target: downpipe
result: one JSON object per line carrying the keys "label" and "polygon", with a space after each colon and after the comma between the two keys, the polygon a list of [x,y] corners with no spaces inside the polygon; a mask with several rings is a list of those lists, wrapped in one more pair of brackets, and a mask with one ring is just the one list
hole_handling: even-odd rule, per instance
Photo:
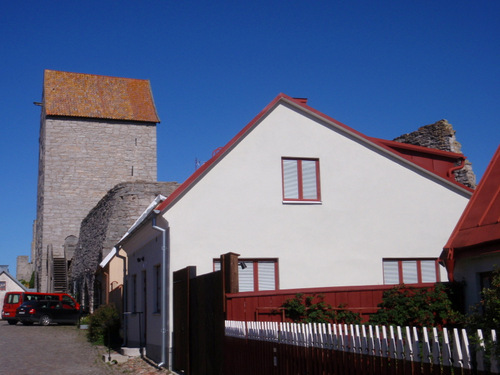
{"label": "downpipe", "polygon": [[161,353],[161,361],[158,365],[158,368],[165,367],[170,368],[166,352],[170,347],[169,322],[169,317],[170,313],[169,308],[169,294],[170,289],[168,280],[170,271],[170,258],[168,242],[169,240],[169,226],[167,221],[166,229],[156,225],[156,214],[152,219],[152,228],[162,233],[162,243],[161,247],[162,251],[162,280],[161,293],[162,297],[161,304],[161,311],[162,325],[161,332],[162,336]]}

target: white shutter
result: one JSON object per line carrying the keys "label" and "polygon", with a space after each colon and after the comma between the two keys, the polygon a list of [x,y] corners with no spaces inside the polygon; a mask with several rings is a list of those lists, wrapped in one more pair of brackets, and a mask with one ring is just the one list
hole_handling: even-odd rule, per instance
{"label": "white shutter", "polygon": [[253,262],[247,261],[245,261],[247,268],[243,269],[241,269],[241,267],[238,268],[239,272],[239,291],[241,292],[250,291],[254,291],[254,281],[253,266]]}
{"label": "white shutter", "polygon": [[284,195],[284,199],[299,199],[298,192],[298,179],[297,164],[297,160],[283,159],[283,173]]}
{"label": "white shutter", "polygon": [[384,284],[399,284],[399,276],[398,261],[385,261],[383,262]]}
{"label": "white shutter", "polygon": [[267,261],[259,261],[258,264],[258,285],[259,291],[272,290],[276,290],[275,281],[275,263]]}
{"label": "white shutter", "polygon": [[431,282],[435,282],[437,281],[436,274],[436,264],[435,260],[422,260],[421,262],[422,282],[424,283]]}
{"label": "white shutter", "polygon": [[312,160],[302,160],[302,177],[303,199],[318,199],[317,188],[316,163],[316,161]]}
{"label": "white shutter", "polygon": [[418,283],[417,265],[417,261],[402,261],[403,277],[403,281],[405,284],[414,283]]}

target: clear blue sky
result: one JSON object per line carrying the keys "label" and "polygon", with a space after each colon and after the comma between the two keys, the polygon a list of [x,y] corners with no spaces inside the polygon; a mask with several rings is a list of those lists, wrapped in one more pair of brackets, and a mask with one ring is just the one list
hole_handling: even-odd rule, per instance
{"label": "clear blue sky", "polygon": [[33,221],[36,215],[36,194],[38,163],[38,140],[40,108],[31,104],[41,99],[44,69],[144,79],[150,80],[161,123],[158,127],[158,178],[162,181],[183,181],[194,171],[195,159],[208,160],[213,150],[227,142],[280,92],[296,97],[307,97],[311,106],[369,136],[390,139],[444,118],[453,125],[464,154],[468,156],[478,177],[482,175],[500,141],[500,1],[430,1],[333,1],[170,1],[87,0],[79,1],[2,1],[0,7],[1,167],[0,264],[7,264],[15,276],[17,255],[30,255]]}

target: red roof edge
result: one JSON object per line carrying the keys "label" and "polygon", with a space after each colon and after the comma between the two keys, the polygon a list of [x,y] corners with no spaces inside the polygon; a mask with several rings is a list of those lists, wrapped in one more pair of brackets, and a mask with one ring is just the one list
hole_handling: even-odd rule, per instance
{"label": "red roof edge", "polygon": [[[347,132],[355,135],[386,150],[391,153],[403,158],[416,165],[427,170],[433,174],[442,177],[434,171],[428,168],[423,167],[403,154],[394,149],[396,145],[389,146],[394,141],[387,141],[375,138],[369,137],[358,131],[307,105],[307,99],[301,98],[293,98],[285,94],[280,93],[255,117],[242,129],[223,147],[205,163],[190,176],[163,202],[156,207],[155,212],[159,213],[163,211],[187,191],[194,182],[203,175],[253,128],[280,101],[291,102],[301,107],[305,110],[323,119],[336,124]],[[410,148],[422,152],[426,151],[427,154],[432,154],[452,158],[464,157],[463,155],[444,151],[394,142],[398,147],[405,148]],[[445,179],[466,190],[473,191],[473,190],[457,182]]]}
{"label": "red roof edge", "polygon": [[500,145],[491,160],[482,178],[462,214],[450,236],[439,257],[440,262],[444,263],[448,271],[449,276],[451,275],[450,281],[453,281],[453,270],[456,257],[455,256],[455,252],[454,243],[467,218],[476,205],[476,202],[481,198],[483,190],[486,189],[489,180],[495,176],[495,172],[498,167],[500,170]]}
{"label": "red roof edge", "polygon": [[216,163],[226,152],[242,139],[247,132],[256,125],[256,123],[268,113],[282,98],[286,98],[290,100],[295,100],[281,93],[272,101],[253,119],[242,129],[224,146],[199,168],[190,176],[163,202],[159,204],[155,210],[156,214],[164,210],[173,202],[177,200],[190,186],[194,182]]}

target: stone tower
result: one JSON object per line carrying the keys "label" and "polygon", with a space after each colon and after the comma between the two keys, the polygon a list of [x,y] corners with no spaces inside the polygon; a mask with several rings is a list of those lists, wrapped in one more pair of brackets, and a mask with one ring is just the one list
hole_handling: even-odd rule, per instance
{"label": "stone tower", "polygon": [[46,70],[44,76],[42,107],[40,124],[38,190],[37,197],[37,217],[34,233],[36,286],[39,292],[65,291],[67,287],[67,270],[76,248],[81,222],[107,191],[120,182],[157,181],[157,158],[156,125],[159,121],[154,102],[149,81],[145,80],[121,78]]}

